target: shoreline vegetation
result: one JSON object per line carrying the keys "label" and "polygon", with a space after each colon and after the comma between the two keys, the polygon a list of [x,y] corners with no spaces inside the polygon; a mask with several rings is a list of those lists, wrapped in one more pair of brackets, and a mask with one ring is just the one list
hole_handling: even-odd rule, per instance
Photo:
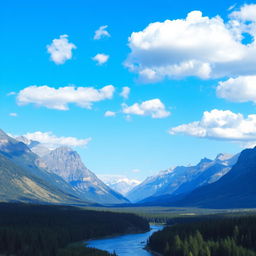
{"label": "shoreline vegetation", "polygon": [[87,247],[80,242],[95,238],[101,238],[105,236],[120,234],[125,234],[133,232],[145,232],[149,230],[149,225],[147,220],[134,214],[86,210],[80,208],[68,206],[36,205],[10,203],[0,203],[0,255],[9,256],[7,255],[24,256],[91,256],[114,256],[114,254]]}
{"label": "shoreline vegetation", "polygon": [[[200,217],[183,220],[171,226],[167,226],[162,230],[155,233],[149,238],[147,246],[152,251],[164,256],[217,256],[221,255],[230,256],[256,256],[256,215],[240,216],[227,216],[220,215],[218,216],[205,216],[200,219]],[[169,222],[170,225],[173,222]]]}

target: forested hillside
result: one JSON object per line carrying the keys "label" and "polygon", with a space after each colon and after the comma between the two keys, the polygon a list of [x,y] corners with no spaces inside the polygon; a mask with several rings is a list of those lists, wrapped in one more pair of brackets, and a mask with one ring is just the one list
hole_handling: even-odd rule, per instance
{"label": "forested hillside", "polygon": [[256,216],[246,216],[242,217],[227,217],[219,219],[211,218],[191,223],[177,224],[166,228],[152,235],[149,240],[148,247],[152,250],[160,253],[166,256],[243,256],[256,256]]}
{"label": "forested hillside", "polygon": [[0,255],[33,256],[55,256],[72,255],[76,256],[85,255],[110,255],[102,252],[80,246],[67,246],[72,243],[80,241],[84,241],[89,239],[124,233],[148,231],[149,227],[148,222],[144,219],[133,214],[129,214],[106,212],[83,210],[75,207],[59,206],[12,204],[1,203],[0,206]]}

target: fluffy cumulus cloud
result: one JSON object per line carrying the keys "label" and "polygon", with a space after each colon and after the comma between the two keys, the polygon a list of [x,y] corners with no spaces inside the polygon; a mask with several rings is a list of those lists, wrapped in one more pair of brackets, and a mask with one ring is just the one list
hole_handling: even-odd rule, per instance
{"label": "fluffy cumulus cloud", "polygon": [[24,136],[28,139],[30,140],[37,141],[41,143],[47,147],[51,149],[53,149],[62,146],[74,147],[83,146],[87,145],[91,140],[91,138],[81,139],[79,139],[75,137],[58,137],[51,132],[45,132],[37,131],[33,133],[29,133],[22,135]]}
{"label": "fluffy cumulus cloud", "polygon": [[202,138],[206,138],[220,140],[224,140],[237,141],[245,143],[248,143],[252,141],[256,141],[256,114],[251,114],[246,117],[239,113],[234,113],[229,110],[219,110],[215,109],[209,112],[205,111],[200,121],[197,121],[186,124],[181,125],[170,129],[169,133],[173,135],[176,134],[184,134],[196,137]]}
{"label": "fluffy cumulus cloud", "polygon": [[128,87],[123,87],[121,92],[120,95],[122,97],[125,99],[127,99],[129,96],[130,92],[130,88]]}
{"label": "fluffy cumulus cloud", "polygon": [[110,56],[102,53],[99,53],[95,55],[92,59],[97,62],[98,65],[102,65],[108,61],[109,57]]}
{"label": "fluffy cumulus cloud", "polygon": [[255,103],[256,101],[256,76],[240,76],[236,78],[229,78],[228,80],[220,82],[219,83],[216,90],[217,94],[218,97],[226,99],[230,101],[237,102],[244,102],[251,101]]}
{"label": "fluffy cumulus cloud", "polygon": [[68,60],[72,58],[72,50],[77,48],[76,47],[76,46],[68,41],[68,35],[61,35],[58,39],[54,39],[51,44],[47,46],[47,50],[50,55],[51,60],[55,63],[58,64],[63,64]]}
{"label": "fluffy cumulus cloud", "polygon": [[136,103],[130,106],[128,106],[125,104],[123,104],[123,113],[130,115],[133,114],[133,115],[150,116],[153,118],[164,118],[169,116],[170,114],[171,113],[167,111],[164,104],[158,99],[154,99],[146,101],[145,101],[140,104],[138,103]]}
{"label": "fluffy cumulus cloud", "polygon": [[[228,22],[226,22],[219,16],[211,17],[203,16],[202,12],[198,11],[193,11],[189,13],[185,19],[169,20],[149,24],[144,30],[137,32],[133,32],[129,38],[129,46],[131,50],[125,64],[131,71],[139,74],[140,78],[146,81],[153,82],[161,80],[165,78],[179,78],[191,76],[195,76],[203,79],[216,78],[227,76],[250,75],[256,74],[256,45],[255,41],[256,35],[255,5],[245,5],[240,9],[230,14]],[[245,32],[253,39],[246,43],[243,41]]]}
{"label": "fluffy cumulus cloud", "polygon": [[100,26],[99,29],[96,30],[94,36],[94,40],[98,40],[103,38],[104,37],[110,37],[110,35],[108,31],[107,30],[108,26],[106,25],[102,26]]}
{"label": "fluffy cumulus cloud", "polygon": [[230,17],[233,18],[244,21],[252,21],[256,22],[256,4],[245,4],[247,5],[242,6],[239,11],[235,11],[230,14]]}
{"label": "fluffy cumulus cloud", "polygon": [[106,111],[104,114],[105,117],[111,117],[116,116],[116,112],[110,111]]}
{"label": "fluffy cumulus cloud", "polygon": [[20,105],[34,104],[38,106],[43,106],[51,109],[64,110],[68,110],[69,106],[68,105],[73,103],[80,107],[84,108],[91,109],[93,103],[112,98],[115,90],[114,86],[108,85],[100,89],[96,89],[92,87],[74,87],[70,86],[57,88],[50,87],[46,85],[40,86],[33,85],[26,88],[20,91],[17,96],[17,103]]}

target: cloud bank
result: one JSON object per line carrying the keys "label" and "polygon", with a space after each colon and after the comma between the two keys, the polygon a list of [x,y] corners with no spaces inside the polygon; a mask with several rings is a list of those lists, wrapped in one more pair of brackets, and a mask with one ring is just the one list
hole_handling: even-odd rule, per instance
{"label": "cloud bank", "polygon": [[173,135],[178,134],[183,134],[195,137],[212,139],[233,141],[244,142],[256,141],[256,114],[251,114],[246,117],[239,113],[234,113],[229,110],[223,110],[213,109],[213,110],[204,112],[201,120],[177,126],[170,129],[169,133]]}
{"label": "cloud bank", "polygon": [[[133,32],[129,38],[129,46],[131,51],[125,63],[129,70],[138,74],[143,81],[150,82],[156,82],[166,78],[180,78],[192,76],[198,77],[202,79],[219,78],[228,76],[251,75],[256,74],[256,45],[255,41],[256,33],[256,22],[255,13],[256,5],[244,5],[239,11],[235,11],[230,14],[228,22],[225,23],[223,19],[219,16],[211,17],[203,16],[202,12],[198,11],[193,11],[189,13],[185,19],[169,20],[162,22],[155,22],[148,25],[144,30],[137,32]],[[243,43],[244,33],[248,34],[252,38],[251,42]]]}

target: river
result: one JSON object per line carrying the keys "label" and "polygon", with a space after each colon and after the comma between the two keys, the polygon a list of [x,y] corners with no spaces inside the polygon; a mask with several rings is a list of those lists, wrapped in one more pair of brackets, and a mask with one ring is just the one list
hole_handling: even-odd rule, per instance
{"label": "river", "polygon": [[136,234],[123,235],[110,238],[93,240],[86,242],[87,246],[107,251],[111,253],[115,251],[118,256],[152,256],[152,254],[144,249],[146,245],[147,240],[153,233],[162,229],[163,229],[163,225],[152,225],[150,226],[151,230],[149,232]]}

